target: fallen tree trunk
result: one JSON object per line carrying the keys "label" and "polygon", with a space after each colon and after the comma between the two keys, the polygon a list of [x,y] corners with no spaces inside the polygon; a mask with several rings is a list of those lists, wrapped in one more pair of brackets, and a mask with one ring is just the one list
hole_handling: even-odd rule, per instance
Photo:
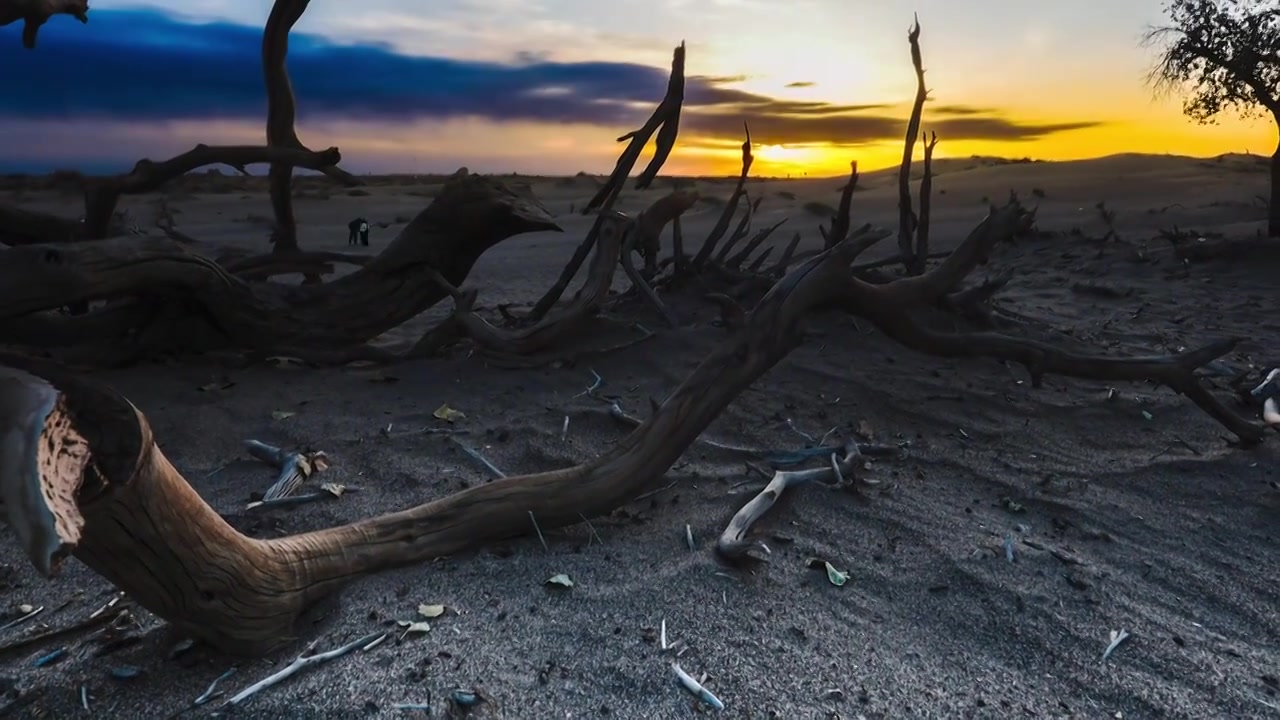
{"label": "fallen tree trunk", "polygon": [[[7,468],[4,492],[9,517],[37,568],[51,573],[69,551],[144,607],[189,633],[231,653],[261,654],[288,640],[294,622],[308,606],[360,575],[436,557],[525,532],[531,512],[543,528],[558,527],[612,510],[652,485],[737,394],[799,343],[798,320],[842,281],[852,245],[844,245],[795,271],[759,304],[747,329],[712,353],[641,427],[596,461],[568,469],[498,480],[418,507],[342,527],[275,540],[257,540],[240,535],[201,499],[156,446],[145,416],[123,397],[97,383],[25,358],[7,358],[12,368],[0,373],[0,419],[12,438],[36,438],[40,441],[0,446],[0,467]],[[15,403],[34,396],[39,402]]]}
{"label": "fallen tree trunk", "polygon": [[[500,479],[406,510],[331,529],[271,540],[256,540],[239,534],[202,500],[157,447],[145,416],[124,398],[100,384],[51,365],[23,357],[3,358],[11,367],[0,369],[0,488],[9,520],[35,566],[47,575],[72,553],[140,604],[190,634],[232,653],[261,654],[289,640],[295,620],[313,603],[359,576],[446,555],[530,531],[530,515],[542,529],[573,524],[611,510],[647,491],[736,396],[801,342],[801,319],[815,308],[838,305],[874,319],[887,332],[927,352],[947,352],[932,335],[915,334],[909,313],[927,305],[985,258],[992,245],[1012,232],[1021,211],[1012,204],[984,221],[946,261],[925,275],[874,286],[853,277],[849,265],[858,254],[890,232],[863,230],[800,266],[777,283],[746,318],[742,328],[715,349],[639,427],[600,458],[572,468]],[[1023,360],[1045,372],[1073,373],[1062,361],[1085,367],[1090,377],[1159,380],[1182,390],[1209,394],[1195,383],[1193,369],[1225,351],[1228,343],[1173,356],[1129,361],[1050,353],[1046,348],[988,335],[982,351]],[[1260,437],[1261,430],[1241,420],[1232,429]]]}
{"label": "fallen tree trunk", "polygon": [[[268,351],[278,347],[329,348],[357,345],[403,323],[449,295],[431,277],[436,271],[453,285],[461,285],[482,253],[508,237],[525,232],[560,229],[537,202],[518,195],[497,181],[464,174],[450,180],[435,199],[378,255],[353,272],[327,284],[298,286],[247,282],[187,246],[165,238],[117,238],[92,243],[26,245],[0,253],[0,343],[21,341],[26,345],[56,346],[58,340],[74,340],[77,330],[125,344],[143,335],[168,334],[189,349],[203,350],[229,348]],[[29,315],[79,302],[139,295],[139,305],[155,304],[158,298],[182,301],[189,312],[163,315],[164,328],[139,328],[136,314],[102,310],[74,318],[37,318]],[[39,327],[47,320],[49,338],[42,338]]]}

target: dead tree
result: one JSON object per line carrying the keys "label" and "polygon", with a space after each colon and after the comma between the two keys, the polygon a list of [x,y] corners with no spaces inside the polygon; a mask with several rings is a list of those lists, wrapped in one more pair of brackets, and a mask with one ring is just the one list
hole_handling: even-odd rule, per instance
{"label": "dead tree", "polygon": [[628,146],[623,150],[610,177],[581,211],[584,215],[594,211],[599,213],[598,219],[563,271],[559,279],[535,305],[526,320],[533,323],[541,320],[561,297],[593,247],[602,226],[603,219],[612,209],[630,173],[649,139],[656,134],[655,152],[649,164],[635,181],[635,189],[644,189],[649,187],[675,145],[684,95],[685,46],[683,41],[674,52],[667,90],[664,97],[647,122],[639,129],[619,137],[617,142],[628,142]]}
{"label": "dead tree", "polygon": [[[306,10],[310,0],[276,0],[265,25],[262,48],[262,60],[268,104],[266,127],[266,139],[269,147],[306,151],[296,132],[296,102],[286,65],[290,31]],[[292,205],[292,181],[293,165],[276,160],[271,163],[269,174],[270,197],[275,223],[271,238],[274,252],[281,254],[295,254],[298,250],[295,218]],[[317,169],[347,186],[360,185],[357,179],[332,164]]]}
{"label": "dead tree", "polygon": [[[326,349],[355,347],[413,317],[450,295],[433,280],[436,272],[455,286],[462,284],[481,253],[516,233],[560,229],[543,208],[494,181],[476,176],[461,176],[446,184],[433,203],[418,215],[374,260],[336,282],[301,286],[245,281],[211,260],[168,238],[118,238],[86,243],[31,245],[9,249],[0,270],[0,335],[7,343],[49,348],[90,345],[104,351],[109,344],[125,358],[146,356],[167,348],[203,349],[234,348],[317,357]],[[174,298],[178,303],[124,301],[76,318],[39,313],[77,301],[122,296]]]}
{"label": "dead tree", "polygon": [[[500,479],[409,509],[325,530],[264,541],[240,534],[204,502],[159,449],[145,416],[121,394],[64,366],[20,354],[0,354],[0,495],[9,521],[34,567],[49,575],[72,555],[173,626],[222,650],[240,654],[264,654],[292,638],[298,618],[315,602],[362,576],[530,533],[530,515],[542,529],[569,525],[610,511],[658,485],[664,473],[736,396],[803,341],[802,320],[816,312],[843,311],[867,320],[887,336],[916,351],[943,357],[976,356],[1021,363],[1037,387],[1047,373],[1102,380],[1158,382],[1182,394],[1249,445],[1261,441],[1263,428],[1235,414],[1201,384],[1195,370],[1235,347],[1231,339],[1167,357],[1112,358],[1084,355],[999,333],[937,332],[918,322],[918,314],[941,303],[994,248],[1017,233],[1026,213],[1014,200],[985,217],[957,248],[924,274],[887,281],[864,280],[855,259],[891,232],[863,225],[784,274],[793,256],[761,274],[741,273],[771,286],[750,308],[741,308],[733,330],[632,433],[596,459],[571,468]],[[532,329],[505,336],[470,315],[470,294],[457,289],[480,253],[513,233],[554,227],[544,209],[493,181],[461,175],[380,255],[354,274],[328,285],[296,288],[249,283],[171,240],[120,240],[14,247],[0,266],[0,317],[7,338],[19,330],[51,332],[47,319],[28,314],[76,298],[179,292],[210,318],[203,338],[262,347],[349,347],[353,339],[399,323],[438,299],[452,296],[459,305],[450,322],[484,345],[539,347],[571,333],[606,291],[616,265],[637,242],[633,219],[602,211],[591,278],[576,302]],[[108,336],[146,318],[140,306],[127,303],[91,315]],[[360,310],[371,297],[383,308],[377,314]],[[663,130],[658,142],[673,145],[676,132]],[[708,251],[704,262],[727,272]],[[833,457],[832,474],[840,474],[842,461]]]}
{"label": "dead tree", "polygon": [[920,129],[923,107],[927,97],[919,38],[921,30],[917,16],[908,35],[913,66],[917,79],[917,89],[907,127],[898,181],[899,199],[899,218],[898,239],[899,253],[909,274],[918,275],[924,271],[924,258],[919,257],[913,242],[919,221],[913,209],[909,182],[914,148]]}
{"label": "dead tree", "polygon": [[527,533],[529,512],[544,530],[608,512],[654,486],[670,466],[736,396],[801,342],[801,318],[821,308],[837,307],[868,319],[887,335],[916,350],[942,356],[988,356],[1025,363],[1036,385],[1047,372],[1106,380],[1155,380],[1183,393],[1247,442],[1259,442],[1262,429],[1232,413],[1201,385],[1194,370],[1231,350],[1230,340],[1173,356],[1119,359],[1079,356],[1047,345],[997,334],[941,334],[919,325],[911,313],[937,301],[1016,228],[1020,210],[1012,204],[987,217],[947,259],[927,274],[875,286],[851,275],[850,261],[888,233],[863,230],[803,264],[779,281],[746,317],[743,326],[711,353],[645,422],[611,451],[590,462],[567,469],[497,480],[417,507],[335,528],[276,540],[257,540],[239,534],[204,502],[158,449],[144,415],[124,398],[99,383],[22,355],[7,357],[0,373],[0,421],[9,439],[0,449],[0,466],[10,469],[0,479],[8,518],[37,569],[51,574],[66,555],[74,555],[158,616],[228,652],[259,654],[289,640],[298,617],[312,604],[354,578]]}
{"label": "dead tree", "polygon": [[[82,222],[0,206],[0,241],[8,245],[105,239],[111,235],[111,223],[122,195],[151,192],[180,175],[208,165],[226,164],[244,173],[247,165],[269,162],[271,167],[270,184],[275,227],[272,237],[277,253],[289,255],[305,268],[309,259],[298,252],[292,202],[291,176],[294,166],[318,171],[348,186],[360,185],[359,180],[337,167],[340,157],[337,147],[315,153],[300,143],[295,130],[296,104],[286,67],[289,31],[305,10],[309,0],[277,0],[264,29],[262,57],[268,104],[267,146],[212,147],[203,145],[167,161],[140,160],[132,171],[118,177],[83,178],[84,214]],[[87,23],[87,2],[83,0],[0,0],[0,26],[19,19],[25,20],[24,44],[29,36],[33,47],[37,28],[52,14],[68,13]]]}

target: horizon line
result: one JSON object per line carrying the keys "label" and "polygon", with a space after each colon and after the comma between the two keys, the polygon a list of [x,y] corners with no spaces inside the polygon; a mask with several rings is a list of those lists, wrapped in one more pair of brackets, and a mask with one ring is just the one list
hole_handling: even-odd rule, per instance
{"label": "horizon line", "polygon": [[[1247,150],[1201,155],[1167,152],[1118,152],[1071,159],[1048,159],[1025,156],[1018,157],[989,154],[975,154],[964,156],[934,158],[933,165],[974,160],[992,160],[1010,164],[1067,164],[1093,162],[1122,157],[1140,157],[1197,160],[1209,160],[1234,156],[1268,160],[1272,156]],[[470,174],[493,177],[561,178],[583,176],[608,178],[612,173],[608,171],[594,172],[582,170],[571,173],[549,173],[513,171],[491,172],[472,171],[466,164],[449,171],[391,172],[353,172],[349,174],[359,178],[395,178],[425,176],[447,178],[464,169]],[[98,178],[129,175],[138,162],[151,158],[141,158],[130,163],[128,169],[116,172],[93,172],[70,167],[38,171],[9,170],[0,165],[0,177],[7,179],[46,178],[58,175],[75,175]],[[214,163],[190,171],[169,181],[174,182],[189,176],[200,176],[249,179],[266,178],[268,172],[226,172],[224,164]],[[792,173],[785,175],[748,175],[747,180],[824,179],[837,179],[849,176],[845,173],[814,175]],[[660,173],[655,177],[671,179],[737,179],[740,173],[675,173]],[[860,176],[901,170],[899,162],[859,171]],[[324,177],[322,172],[294,167],[294,177]],[[911,168],[924,167],[921,157],[912,157]],[[634,177],[640,173],[636,172],[627,177]],[[267,164],[255,162],[254,166]]]}

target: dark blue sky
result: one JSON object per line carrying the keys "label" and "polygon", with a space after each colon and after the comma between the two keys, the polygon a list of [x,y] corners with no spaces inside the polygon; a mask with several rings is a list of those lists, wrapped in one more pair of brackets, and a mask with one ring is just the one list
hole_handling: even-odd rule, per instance
{"label": "dark blue sky", "polygon": [[[176,121],[262,123],[266,111],[260,62],[261,27],[221,22],[193,22],[150,10],[94,10],[87,25],[57,16],[42,29],[36,51],[24,50],[18,40],[19,25],[0,28],[0,65],[11,79],[0,94],[0,166],[10,168],[41,163],[30,144],[40,127],[83,122],[135,126]],[[401,54],[385,45],[370,42],[343,44],[304,31],[291,34],[289,69],[298,101],[300,123],[330,121],[402,123],[470,118],[499,122],[598,124],[611,137],[642,122],[665,90],[668,68],[617,62],[542,62],[532,53],[510,64]],[[690,76],[687,83],[686,112],[681,128],[685,140],[739,141],[743,119],[751,123],[754,139],[763,144],[855,144],[900,138],[905,120],[902,109],[875,104],[859,106],[776,99],[734,88],[739,79]],[[931,109],[931,127],[948,139],[1020,140],[1081,127],[1090,123],[1018,124],[989,109],[939,105]],[[75,152],[64,146],[56,153],[61,163]],[[6,140],[5,126],[24,128]],[[795,86],[809,86],[807,78],[794,78]],[[84,160],[103,157],[99,147]]]}
{"label": "dark blue sky", "polygon": [[[31,52],[12,41],[17,27],[6,28],[0,47],[0,66],[23,83],[11,83],[0,99],[0,116],[39,119],[97,116],[134,120],[226,118],[261,118],[265,109],[260,66],[261,29],[227,23],[188,23],[148,10],[94,10],[88,26],[57,18],[41,31],[39,50]],[[602,62],[505,64],[402,55],[375,44],[339,45],[318,36],[297,32],[291,36],[289,66],[302,117],[409,119],[472,116],[494,119],[624,125],[644,116],[665,89],[667,69],[633,64]],[[854,107],[776,100],[716,84],[733,79],[690,77],[686,103],[692,110],[731,110],[726,127],[740,127],[742,115],[780,131],[812,124],[828,135],[854,133],[853,138],[823,137],[830,140],[861,139],[885,122],[901,123],[896,114],[882,118],[865,114],[879,105]],[[961,123],[967,134],[1000,137],[1058,129],[1005,127],[994,117],[980,117],[978,123]],[[859,111],[860,123],[841,115]],[[718,123],[693,123],[713,131]]]}

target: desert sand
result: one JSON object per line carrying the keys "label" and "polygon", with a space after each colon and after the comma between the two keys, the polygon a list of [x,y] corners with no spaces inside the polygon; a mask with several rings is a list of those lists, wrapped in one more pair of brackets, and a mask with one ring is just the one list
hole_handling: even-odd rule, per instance
{"label": "desert sand", "polygon": [[[823,434],[904,445],[903,457],[875,461],[866,474],[885,483],[865,496],[808,486],[789,493],[756,529],[772,551],[767,563],[739,569],[719,562],[712,547],[729,518],[768,481],[734,457],[696,444],[668,474],[662,491],[590,523],[477,551],[359,580],[318,612],[295,645],[268,658],[241,662],[198,647],[173,656],[182,639],[144,611],[109,644],[98,633],[81,633],[3,655],[1,716],[163,718],[185,710],[218,676],[228,696],[275,672],[313,642],[323,651],[375,631],[393,631],[381,646],[328,663],[257,695],[228,714],[245,718],[437,717],[456,688],[487,693],[489,715],[510,718],[686,718],[705,712],[676,682],[657,630],[686,645],[680,666],[704,680],[734,718],[1280,718],[1280,460],[1274,440],[1250,450],[1233,449],[1219,426],[1167,388],[1050,378],[1033,390],[1022,368],[989,360],[939,360],[906,350],[842,315],[814,318],[806,342],[732,404],[704,436],[733,445],[795,451]],[[490,367],[462,349],[442,358],[381,368],[241,367],[201,358],[97,373],[149,415],[161,447],[208,502],[244,532],[265,538],[331,526],[420,503],[493,477],[461,447],[473,448],[506,473],[546,470],[587,460],[626,435],[601,402],[583,394],[597,373],[625,409],[642,415],[724,337],[714,305],[690,300],[674,305],[685,326],[675,332],[634,310],[659,337],[620,351],[522,369]],[[1006,332],[1119,355],[1164,353],[1237,334],[1249,340],[1214,366],[1216,392],[1230,397],[1280,362],[1280,244],[1253,241],[1264,221],[1265,160],[1247,155],[1202,159],[1129,155],[1060,163],[951,158],[937,161],[932,236],[938,250],[954,246],[1010,190],[1038,208],[1038,233],[999,250],[989,270],[1015,272],[995,302]],[[484,306],[533,303],[553,281],[590,224],[579,211],[602,179],[581,174],[572,178],[517,177],[556,215],[566,232],[517,236],[485,254],[469,279]],[[346,250],[347,221],[367,217],[375,252],[429,201],[441,177],[393,177],[350,192],[318,177],[297,183],[300,242],[305,249]],[[171,184],[162,195],[180,231],[210,244],[266,251],[270,212],[262,179],[199,175]],[[0,645],[82,620],[115,595],[112,586],[75,561],[51,582],[31,568],[6,528],[0,531],[4,610],[12,620],[23,604],[47,608],[35,618],[0,631]],[[281,510],[244,509],[275,475],[244,452],[246,439],[325,451],[334,463],[322,479],[362,488],[337,500]],[[750,193],[762,199],[757,227],[789,218],[775,237],[782,244],[797,230],[811,249],[844,179],[751,180]],[[854,221],[896,227],[895,172],[866,173],[854,198]],[[51,181],[5,181],[3,200],[72,216],[80,200]],[[696,246],[715,221],[733,180],[685,180],[707,198],[683,216],[684,236]],[[378,342],[404,347],[449,311],[444,303]],[[160,194],[127,198],[130,222],[153,233]],[[402,636],[396,620],[413,620],[420,603],[448,606],[427,632]],[[620,210],[637,213],[674,184],[663,177],[650,192],[625,191]],[[426,434],[444,403],[464,413],[457,435]],[[843,587],[807,565],[813,557],[849,574]],[[1131,635],[1103,662],[1112,630]],[[572,590],[543,584],[560,572],[573,578]],[[1179,249],[1161,234],[1176,228],[1189,238]],[[185,713],[208,717],[220,700]],[[1097,203],[1115,214],[1108,229]]]}

